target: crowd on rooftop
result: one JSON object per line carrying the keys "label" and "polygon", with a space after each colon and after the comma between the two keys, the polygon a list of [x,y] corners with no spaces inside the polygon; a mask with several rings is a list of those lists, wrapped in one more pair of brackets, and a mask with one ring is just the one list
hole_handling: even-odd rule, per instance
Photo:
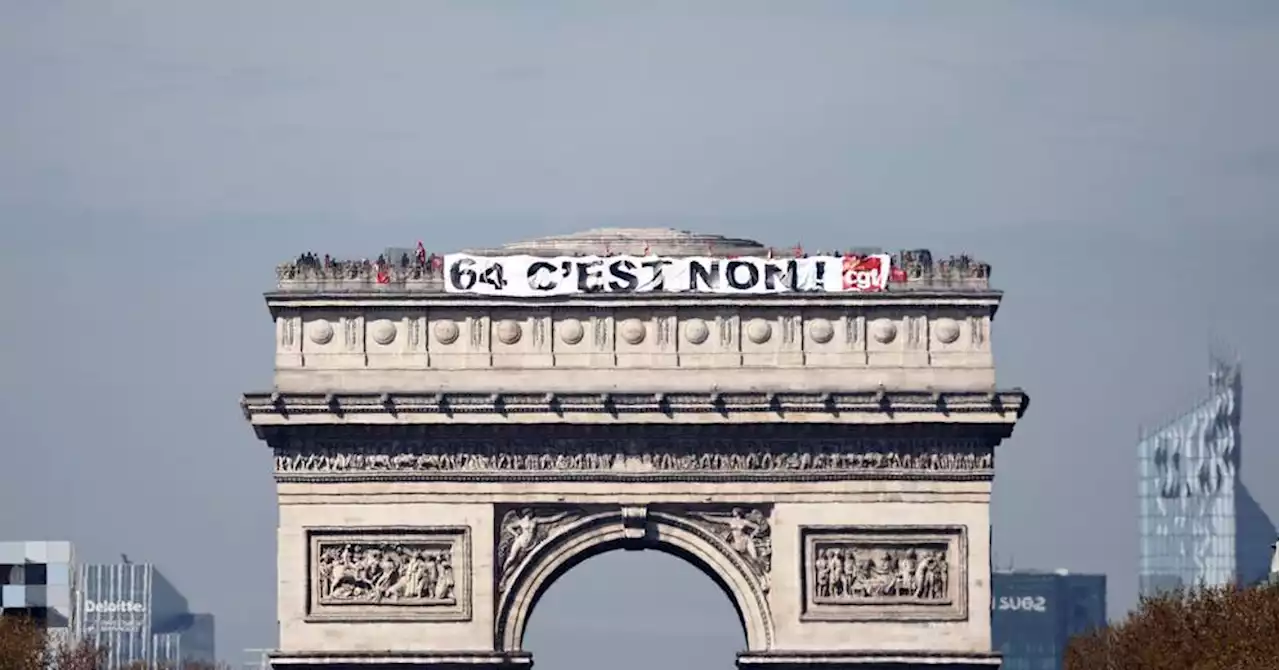
{"label": "crowd on rooftop", "polygon": [[[422,241],[418,241],[413,255],[406,251],[397,258],[388,258],[384,253],[375,259],[341,260],[327,254],[321,255],[311,252],[301,253],[292,264],[285,263],[279,270],[282,280],[310,274],[327,275],[334,278],[365,279],[372,278],[381,283],[389,283],[393,273],[403,278],[423,279],[443,276],[444,256],[437,253],[428,253]],[[893,256],[890,281],[906,281],[909,276],[938,273],[983,278],[989,275],[990,267],[965,255],[957,256],[941,261],[935,265],[928,250],[902,251]],[[793,258],[804,258],[830,256],[865,257],[869,255],[865,250],[829,251],[821,250],[809,254],[798,244],[788,250]],[[616,252],[606,243],[598,253],[576,252],[568,254],[577,257],[596,255],[607,257],[628,255],[624,252]],[[735,254],[718,253],[708,246],[707,255],[737,258]],[[776,258],[775,248],[771,247],[765,250],[767,258]],[[650,246],[646,245],[641,256],[651,255]]]}
{"label": "crowd on rooftop", "polygon": [[322,256],[310,251],[300,254],[293,264],[294,270],[300,272],[308,271],[349,276],[353,278],[373,274],[379,283],[389,283],[393,266],[420,276],[439,276],[443,270],[443,256],[435,253],[429,254],[420,240],[412,257],[407,251],[394,261],[381,254],[375,259],[362,258],[358,260],[340,260],[326,253]]}

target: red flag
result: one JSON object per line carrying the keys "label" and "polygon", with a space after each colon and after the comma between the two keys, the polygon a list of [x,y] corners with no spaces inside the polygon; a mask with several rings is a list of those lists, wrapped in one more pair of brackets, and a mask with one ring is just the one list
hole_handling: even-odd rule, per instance
{"label": "red flag", "polygon": [[390,275],[386,266],[382,264],[377,265],[376,280],[378,284],[390,284]]}
{"label": "red flag", "polygon": [[897,283],[900,282],[906,282],[908,278],[906,272],[902,268],[895,266],[891,266],[890,272],[889,281]]}
{"label": "red flag", "polygon": [[847,255],[842,258],[842,277],[843,291],[872,292],[884,290],[889,271],[889,257],[885,255],[873,255],[862,257]]}

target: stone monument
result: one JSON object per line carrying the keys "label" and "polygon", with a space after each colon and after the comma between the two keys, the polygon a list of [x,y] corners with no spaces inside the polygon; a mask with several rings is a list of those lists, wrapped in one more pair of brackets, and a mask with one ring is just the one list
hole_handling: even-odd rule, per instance
{"label": "stone monument", "polygon": [[608,550],[667,551],[694,564],[730,596],[744,628],[747,648],[736,657],[740,668],[994,668],[1000,663],[990,644],[990,503],[995,446],[1009,435],[1029,402],[1023,391],[997,389],[990,328],[1002,294],[988,288],[989,267],[963,256],[935,263],[926,251],[776,258],[757,242],[662,229],[605,229],[447,256],[340,262],[307,256],[279,267],[279,288],[265,296],[277,329],[274,389],[243,396],[243,413],[273,452],[278,495],[278,646],[273,667],[528,667],[534,661],[521,644],[532,610],[543,591],[580,561]]}

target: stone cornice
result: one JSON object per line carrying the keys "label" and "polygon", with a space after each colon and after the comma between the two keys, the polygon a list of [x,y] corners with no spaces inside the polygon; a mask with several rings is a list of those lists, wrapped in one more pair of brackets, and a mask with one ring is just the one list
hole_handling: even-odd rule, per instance
{"label": "stone cornice", "polygon": [[246,418],[256,425],[293,425],[327,423],[361,424],[448,423],[660,423],[861,423],[900,424],[938,422],[1012,424],[1025,412],[1030,398],[1019,389],[985,392],[910,392],[881,390],[871,392],[785,393],[713,391],[704,393],[603,393],[599,394],[459,393],[418,394],[390,393],[376,394],[263,392],[246,394],[240,403]]}

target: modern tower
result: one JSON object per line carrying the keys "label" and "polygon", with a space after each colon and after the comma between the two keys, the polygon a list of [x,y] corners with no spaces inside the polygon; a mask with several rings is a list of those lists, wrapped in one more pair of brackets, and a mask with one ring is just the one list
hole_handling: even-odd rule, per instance
{"label": "modern tower", "polygon": [[1239,363],[1213,360],[1208,395],[1189,410],[1154,431],[1144,432],[1138,442],[1140,515],[1140,591],[1144,596],[1170,589],[1235,583],[1250,584],[1266,579],[1268,571],[1268,546],[1275,541],[1276,529],[1240,480],[1241,451],[1241,371]]}

